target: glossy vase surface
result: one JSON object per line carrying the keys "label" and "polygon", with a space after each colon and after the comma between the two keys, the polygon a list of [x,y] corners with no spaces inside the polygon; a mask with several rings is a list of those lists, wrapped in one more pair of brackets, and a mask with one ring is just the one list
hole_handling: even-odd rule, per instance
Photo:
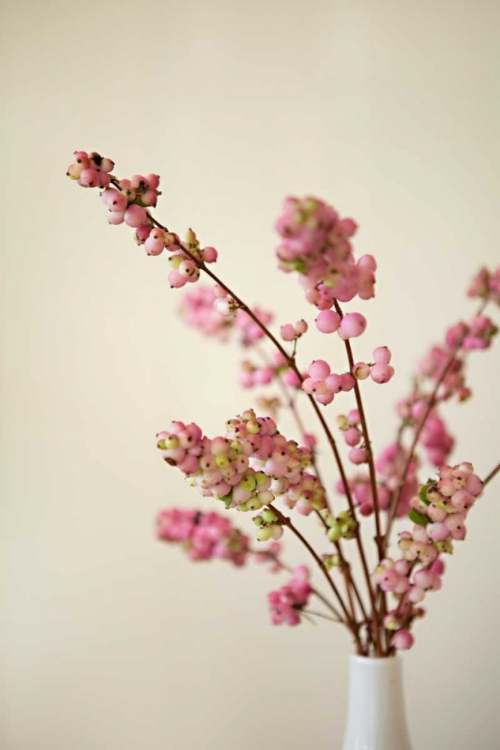
{"label": "glossy vase surface", "polygon": [[402,673],[402,661],[400,657],[383,658],[379,659],[356,656],[350,657],[348,719],[342,750],[412,750],[407,728]]}

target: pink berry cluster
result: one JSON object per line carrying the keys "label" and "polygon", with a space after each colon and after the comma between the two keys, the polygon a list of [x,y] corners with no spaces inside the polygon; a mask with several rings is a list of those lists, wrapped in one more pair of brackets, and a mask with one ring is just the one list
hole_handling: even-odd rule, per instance
{"label": "pink berry cluster", "polygon": [[280,327],[280,334],[282,339],[287,342],[297,341],[300,337],[306,333],[308,329],[308,325],[305,320],[301,319],[294,324],[290,323],[286,323]]}
{"label": "pink berry cluster", "polygon": [[357,380],[363,380],[369,377],[377,384],[383,384],[389,382],[393,377],[395,372],[390,363],[391,362],[392,354],[389,348],[384,345],[373,350],[373,362],[369,363],[361,362],[356,363],[352,369],[352,373]]}
{"label": "pink berry cluster", "polygon": [[[387,447],[375,461],[377,473],[377,496],[379,509],[385,511],[389,509],[400,485],[400,477],[408,455],[406,450],[394,443]],[[348,487],[361,515],[366,517],[372,515],[374,511],[374,500],[370,478],[368,473],[358,473],[348,478]],[[419,462],[415,459],[410,464],[405,483],[402,489],[400,499],[396,513],[399,518],[408,514],[410,500],[418,489],[417,471]],[[343,432],[348,445],[361,438],[359,411],[352,410],[346,415],[339,415],[338,420],[339,429]],[[367,458],[365,449],[354,446],[365,453],[348,454],[352,463],[364,463]],[[345,495],[346,490],[340,479],[335,486],[338,494]]]}
{"label": "pink berry cluster", "polygon": [[[219,287],[214,288],[199,284],[184,293],[181,308],[181,314],[186,324],[197,329],[207,336],[216,338],[223,342],[227,341],[232,332],[236,332],[242,346],[248,347],[263,337],[263,331],[244,310],[236,309],[236,315],[221,314],[218,309],[222,304],[226,306],[227,295],[220,296]],[[273,318],[272,314],[259,307],[255,307],[251,310],[265,326],[271,323]]]}
{"label": "pink berry cluster", "polygon": [[109,174],[114,167],[114,162],[93,152],[76,151],[75,162],[67,169],[67,175],[78,182],[83,187],[93,187],[103,189],[101,197],[107,209],[108,222],[113,225],[126,224],[136,230],[135,237],[137,244],[142,245],[149,256],[159,256],[166,248],[171,254],[169,261],[171,268],[168,278],[171,288],[181,288],[188,283],[195,283],[199,278],[202,264],[216,262],[218,255],[217,250],[210,246],[202,248],[193,230],[188,230],[186,240],[182,241],[178,235],[158,226],[147,209],[156,206],[160,179],[157,174],[135,175],[130,179],[119,180]]}
{"label": "pink berry cluster", "polygon": [[216,558],[226,560],[239,567],[246,563],[249,552],[249,538],[233,526],[228,518],[214,512],[204,513],[198,511],[175,508],[171,508],[160,511],[157,517],[157,537],[162,540],[181,544],[190,559],[194,561],[204,561]]}
{"label": "pink berry cluster", "polygon": [[368,456],[368,452],[365,446],[359,446],[363,439],[361,427],[361,419],[358,409],[353,409],[346,415],[340,415],[337,419],[337,424],[343,436],[345,443],[350,447],[349,456],[350,461],[355,464],[359,464],[366,463]]}
{"label": "pink berry cluster", "polygon": [[498,332],[498,328],[488,316],[480,314],[474,317],[469,324],[462,322],[457,323],[448,330],[446,336],[446,344],[450,349],[461,348],[466,351],[478,349],[486,349],[490,347],[493,338]]}
{"label": "pink berry cluster", "polygon": [[[423,615],[423,611],[415,606],[422,603],[428,591],[440,590],[445,567],[439,555],[453,552],[453,542],[466,539],[466,520],[468,513],[481,493],[483,485],[481,479],[475,474],[472,464],[464,462],[454,466],[445,465],[440,468],[438,481],[429,480],[411,500],[409,515],[414,524],[412,532],[402,531],[399,536],[399,547],[404,557],[396,561],[389,558],[381,561],[374,574],[375,583],[386,593],[393,593],[399,600],[399,605],[385,616],[384,623],[387,630],[395,631],[391,644],[398,650],[410,648],[415,643],[410,628],[415,617]],[[413,570],[418,564],[419,570]]]}
{"label": "pink berry cluster", "polygon": [[277,541],[271,541],[267,548],[259,547],[259,549],[253,552],[254,558],[258,563],[269,564],[269,572],[274,573],[278,572],[284,568],[278,558],[281,552],[281,544]]}
{"label": "pink berry cluster", "polygon": [[316,401],[321,404],[326,405],[330,403],[334,400],[335,395],[342,391],[347,392],[353,389],[355,384],[354,376],[347,372],[339,375],[331,372],[331,368],[325,360],[315,360],[308,366],[307,376],[302,383],[302,388],[308,395],[313,395]]}
{"label": "pink berry cluster", "polygon": [[306,607],[313,590],[309,582],[310,576],[310,572],[306,566],[299,566],[294,569],[292,578],[287,584],[276,591],[269,593],[268,600],[271,612],[271,618],[274,625],[286,624],[290,626],[295,626],[299,624],[301,619],[300,614],[302,610]]}
{"label": "pink berry cluster", "polygon": [[[375,466],[380,483],[380,487],[389,491],[391,498],[391,503],[399,492],[400,497],[396,513],[397,518],[406,516],[409,510],[411,498],[417,493],[419,485],[418,478],[419,460],[415,455],[409,464],[404,483],[401,488],[401,478],[409,456],[409,451],[400,444],[395,442],[386,447],[375,460]],[[379,503],[380,501],[381,493],[379,488]]]}
{"label": "pink berry cluster", "polygon": [[201,428],[194,424],[187,425],[181,422],[173,422],[168,430],[157,434],[157,444],[165,461],[171,465],[176,466],[188,477],[189,484],[198,488],[204,496],[211,496],[224,502],[227,508],[237,508],[241,511],[254,511],[271,504],[278,495],[286,499],[289,494],[293,504],[299,501],[321,510],[325,505],[324,490],[319,483],[312,494],[309,487],[310,475],[305,470],[311,463],[311,453],[309,449],[288,440],[278,432],[275,421],[269,417],[256,417],[254,410],[247,410],[241,415],[227,422],[225,436],[211,439],[202,436]]}
{"label": "pink berry cluster", "polygon": [[500,306],[500,265],[494,272],[485,267],[481,268],[473,280],[468,291],[468,296],[472,298],[479,298],[485,301],[491,301]]}
{"label": "pink berry cluster", "polygon": [[314,197],[299,198],[291,197],[285,199],[282,216],[277,220],[276,228],[282,240],[277,250],[280,268],[286,272],[297,271],[300,276],[300,282],[305,290],[307,300],[321,310],[327,310],[333,306],[335,299],[345,303],[358,295],[365,300],[374,297],[374,291],[376,264],[373,256],[365,255],[356,262],[350,240],[356,231],[357,225],[352,219],[346,218],[342,219],[334,208]]}
{"label": "pink berry cluster", "polygon": [[[276,383],[284,392],[283,403],[274,396],[259,399],[266,416],[259,416],[250,408],[227,422],[223,434],[209,439],[197,424],[175,421],[156,437],[164,461],[182,471],[188,484],[229,509],[251,512],[259,549],[251,549],[249,539],[222,514],[172,508],[158,513],[157,538],[181,546],[192,560],[223,559],[240,568],[251,558],[269,564],[272,571],[289,569],[279,558],[284,527],[304,544],[319,565],[345,617],[311,586],[309,569],[296,567],[288,584],[268,595],[273,623],[298,625],[312,593],[320,599],[352,633],[359,654],[385,656],[413,646],[412,623],[425,613],[421,605],[428,592],[440,589],[445,568],[442,556],[453,551],[453,542],[465,539],[467,515],[484,488],[470,463],[447,465],[455,443],[441,415],[442,405],[452,398],[465,402],[472,394],[464,376],[468,353],[489,348],[499,328],[484,312],[487,302],[500,303],[500,271],[481,268],[467,294],[483,301],[479,310],[469,322],[460,321],[448,329],[441,344],[434,346],[420,362],[409,395],[397,404],[400,423],[396,439],[374,460],[358,381],[370,379],[377,384],[388,383],[394,376],[391,351],[386,346],[375,347],[371,360],[354,362],[350,341],[364,334],[368,320],[359,312],[343,312],[339,303],[374,297],[376,262],[370,254],[355,259],[352,242],[357,224],[316,197],[288,198],[276,226],[281,240],[276,252],[281,270],[297,273],[308,303],[317,308],[316,327],[320,333],[339,335],[349,371],[336,373],[324,359],[313,360],[305,372],[296,365],[297,341],[309,331],[306,320],[282,324],[279,336],[290,345],[290,355],[267,328],[272,321],[271,312],[249,307],[207,267],[219,257],[215,247],[203,246],[191,228],[183,240],[152,217],[151,211],[158,202],[160,178],[154,173],[121,180],[112,174],[114,163],[96,152],[78,151],[66,174],[82,186],[100,190],[110,225],[126,224],[135,230],[135,241],[152,257],[168,252],[170,286],[177,289],[197,282],[204,271],[216,282],[215,288],[193,287],[184,296],[181,313],[186,323],[223,342],[232,336],[246,348],[254,347],[241,365],[240,384],[246,388]],[[316,439],[307,430],[295,400],[283,386],[307,393],[338,467],[336,490],[348,500],[349,510],[333,511],[316,469]],[[329,405],[340,392],[351,392],[357,407],[339,416],[337,424],[354,468],[348,477],[333,431],[316,404]],[[291,519],[278,510],[276,499],[303,516],[318,512],[331,551],[320,556]],[[372,605],[370,616],[364,615],[363,596],[347,577],[350,560],[344,560],[341,540],[356,540]],[[371,578],[366,566],[360,522],[374,513],[379,564]],[[281,406],[289,407],[302,437],[300,443],[288,439],[277,430],[276,415]],[[399,534],[400,560],[388,555],[393,515],[408,515],[413,527]],[[421,487],[419,445],[440,474]],[[346,575],[346,599],[327,572],[335,569],[334,574]],[[255,345],[266,336],[277,349],[270,355]],[[395,597],[397,603],[387,611],[385,593]],[[389,514],[382,534],[379,510]],[[360,602],[359,612],[350,594],[354,592]],[[499,465],[487,476],[489,482],[500,469]]]}
{"label": "pink berry cluster", "polygon": [[69,166],[66,174],[73,180],[77,180],[79,185],[83,187],[90,188],[97,187],[102,189],[108,187],[110,183],[110,174],[114,167],[114,163],[111,159],[103,157],[96,152],[74,151],[75,161]]}
{"label": "pink berry cluster", "polygon": [[327,309],[320,312],[315,320],[317,329],[322,333],[328,334],[337,332],[340,338],[344,341],[361,336],[365,331],[367,327],[367,320],[362,314],[355,312],[347,313],[341,317],[340,314],[332,310]]}
{"label": "pink berry cluster", "polygon": [[418,560],[423,563],[431,563],[440,552],[453,552],[453,540],[464,540],[466,535],[465,522],[469,511],[482,489],[482,483],[479,477],[474,473],[472,463],[462,463],[453,467],[445,464],[439,471],[440,478],[438,482],[429,481],[421,490],[419,495],[411,499],[409,517],[415,524],[412,532],[401,532],[399,546],[405,559],[411,561]]}
{"label": "pink berry cluster", "polygon": [[247,358],[240,363],[239,384],[244,388],[252,388],[259,386],[270,384],[275,378],[277,373],[274,367],[266,365],[256,365]]}
{"label": "pink berry cluster", "polygon": [[239,381],[241,386],[248,389],[269,384],[279,378],[287,385],[292,388],[300,388],[302,381],[290,366],[289,362],[286,358],[280,351],[275,351],[271,357],[269,364],[256,364],[249,359],[242,361],[240,366]]}

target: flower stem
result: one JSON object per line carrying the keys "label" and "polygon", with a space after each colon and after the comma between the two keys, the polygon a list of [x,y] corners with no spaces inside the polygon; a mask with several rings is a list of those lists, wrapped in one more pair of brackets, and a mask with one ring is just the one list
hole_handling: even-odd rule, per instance
{"label": "flower stem", "polygon": [[334,582],[320,557],[307,540],[294,525],[290,518],[286,517],[275,505],[271,505],[272,510],[277,514],[280,523],[290,529],[294,535],[298,538],[307,549],[316,562],[327,581],[329,586],[335,595],[345,617],[342,621],[351,631],[355,641],[359,653],[363,653],[362,645],[359,636],[359,627],[357,622],[353,619],[348,611],[343,599]]}
{"label": "flower stem", "polygon": [[492,481],[495,476],[500,472],[500,461],[495,468],[490,472],[484,480],[483,483],[483,488],[491,481]]}

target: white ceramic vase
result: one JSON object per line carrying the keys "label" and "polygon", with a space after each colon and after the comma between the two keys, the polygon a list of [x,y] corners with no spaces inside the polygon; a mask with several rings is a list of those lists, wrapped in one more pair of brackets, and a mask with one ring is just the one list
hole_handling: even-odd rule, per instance
{"label": "white ceramic vase", "polygon": [[350,664],[348,721],[342,750],[412,750],[407,727],[405,709],[401,659],[397,657],[375,659],[351,655]]}

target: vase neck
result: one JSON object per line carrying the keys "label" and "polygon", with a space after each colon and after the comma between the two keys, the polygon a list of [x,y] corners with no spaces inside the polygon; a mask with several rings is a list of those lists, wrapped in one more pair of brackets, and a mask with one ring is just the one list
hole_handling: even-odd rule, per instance
{"label": "vase neck", "polygon": [[411,750],[406,723],[401,661],[399,657],[374,659],[356,656],[352,656],[350,662],[349,707],[348,722],[344,746],[344,750]]}

